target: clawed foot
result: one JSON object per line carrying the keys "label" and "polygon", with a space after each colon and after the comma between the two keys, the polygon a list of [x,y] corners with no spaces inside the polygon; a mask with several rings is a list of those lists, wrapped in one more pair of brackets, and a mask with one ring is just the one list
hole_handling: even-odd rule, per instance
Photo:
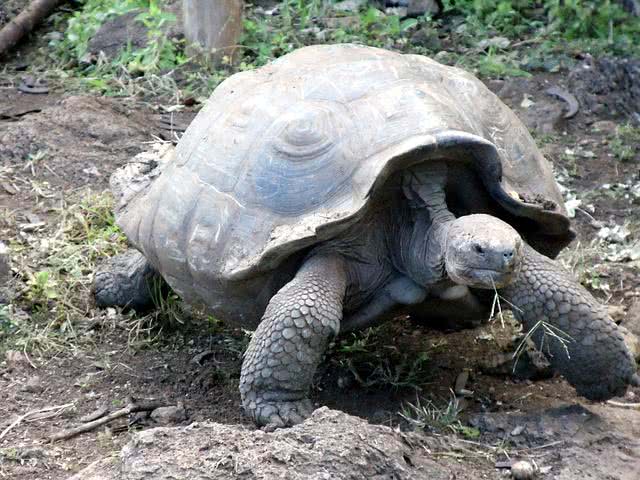
{"label": "clawed foot", "polygon": [[[624,395],[627,389],[627,383],[623,381],[618,381],[614,378],[612,382],[608,382],[604,381],[596,383],[581,383],[573,385],[579,395],[593,401],[603,401],[615,397]],[[632,383],[632,379],[629,379],[629,383]]]}
{"label": "clawed foot", "polygon": [[256,404],[254,409],[251,409],[251,405],[246,408],[247,412],[259,426],[265,426],[267,430],[272,430],[279,428],[292,426],[301,423],[313,413],[314,409],[312,402],[308,399],[294,401],[263,401]]}
{"label": "clawed foot", "polygon": [[[124,253],[106,260],[101,266],[99,271],[95,273],[92,289],[97,306],[102,307],[113,306],[128,307],[137,310],[143,310],[153,305],[149,283],[153,280],[156,274],[153,268],[146,260],[142,254],[134,250],[130,250]],[[157,280],[161,279],[157,275]]]}

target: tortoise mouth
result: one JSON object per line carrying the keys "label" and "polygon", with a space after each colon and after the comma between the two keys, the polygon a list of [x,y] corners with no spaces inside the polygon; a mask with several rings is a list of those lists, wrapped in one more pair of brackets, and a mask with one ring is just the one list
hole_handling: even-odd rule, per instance
{"label": "tortoise mouth", "polygon": [[516,271],[515,266],[506,267],[502,269],[496,269],[480,267],[467,266],[459,267],[447,268],[449,276],[457,283],[471,287],[483,289],[493,289],[502,288],[511,283],[515,275]]}

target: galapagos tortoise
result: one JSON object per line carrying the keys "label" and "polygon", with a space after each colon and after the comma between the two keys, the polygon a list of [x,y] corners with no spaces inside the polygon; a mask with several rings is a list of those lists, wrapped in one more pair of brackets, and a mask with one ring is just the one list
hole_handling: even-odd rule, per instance
{"label": "galapagos tortoise", "polygon": [[206,306],[219,319],[256,330],[244,357],[240,385],[243,406],[258,424],[291,425],[309,415],[312,406],[307,397],[312,377],[330,338],[342,331],[366,327],[409,306],[428,315],[437,313],[436,300],[446,299],[452,313],[485,312],[486,292],[497,289],[527,330],[543,321],[567,334],[568,342],[545,337],[543,327],[533,333],[534,342],[542,344],[553,365],[585,397],[602,400],[621,393],[634,378],[635,365],[619,331],[602,306],[552,259],[575,237],[550,166],[513,112],[469,73],[425,58],[356,45],[303,47],[258,70],[236,74],[219,86],[174,149],[150,161],[138,160],[113,176],[111,185],[118,199],[117,222],[138,251],[118,257],[94,277],[97,304],[143,306],[150,301],[146,281],[158,273],[187,302]]}

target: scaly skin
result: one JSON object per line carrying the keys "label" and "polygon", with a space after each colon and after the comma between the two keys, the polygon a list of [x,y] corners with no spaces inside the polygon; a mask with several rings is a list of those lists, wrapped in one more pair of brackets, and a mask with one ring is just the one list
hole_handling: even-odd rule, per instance
{"label": "scaly skin", "polygon": [[245,354],[240,381],[241,399],[246,412],[260,425],[287,426],[299,423],[312,413],[313,407],[307,396],[312,379],[330,338],[339,332],[346,284],[346,275],[340,258],[319,256],[307,260],[294,279],[282,288],[271,300]]}
{"label": "scaly skin", "polygon": [[108,259],[95,274],[92,288],[96,303],[100,307],[113,306],[128,307],[137,310],[143,310],[153,306],[150,287],[150,282],[155,278],[160,281],[160,277],[151,265],[139,251],[131,249],[124,253]]}
{"label": "scaly skin", "polygon": [[634,382],[635,363],[616,324],[610,319],[605,308],[601,305],[575,280],[555,262],[526,245],[520,271],[512,283],[500,292],[513,306],[513,314],[522,322],[527,330],[533,329],[541,319],[571,337],[564,345],[552,336],[544,333],[544,329],[539,326],[533,334],[534,343],[544,350],[552,364],[576,389],[580,395],[593,400],[604,400],[624,393],[628,384]]}

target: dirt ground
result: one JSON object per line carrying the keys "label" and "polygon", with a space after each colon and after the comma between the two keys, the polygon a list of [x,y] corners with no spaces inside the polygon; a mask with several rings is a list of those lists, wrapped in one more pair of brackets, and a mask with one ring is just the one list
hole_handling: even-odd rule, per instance
{"label": "dirt ground", "polygon": [[[129,440],[128,429],[147,428],[155,423],[142,415],[129,425],[125,418],[71,439],[51,444],[45,441],[49,435],[78,424],[80,418],[102,407],[121,408],[128,399],[159,399],[169,405],[183,403],[188,417],[180,424],[208,420],[231,424],[250,424],[241,412],[237,385],[245,334],[209,325],[193,325],[145,343],[131,343],[130,316],[114,310],[99,311],[92,307],[88,290],[86,320],[76,326],[74,347],[30,354],[6,350],[0,368],[0,478],[27,480],[67,478],[88,464],[118,451]],[[490,376],[482,366],[488,359],[512,349],[514,330],[495,321],[474,330],[444,333],[405,319],[391,327],[385,348],[416,356],[425,351],[429,359],[416,388],[362,387],[337,354],[328,356],[318,374],[312,397],[316,402],[380,424],[407,427],[398,415],[405,401],[415,401],[417,394],[445,403],[460,373],[469,371],[462,420],[480,431],[480,437],[469,441],[467,450],[446,449],[446,440],[439,449],[422,452],[452,472],[450,478],[503,478],[507,458],[527,458],[540,468],[540,478],[637,479],[640,471],[640,414],[638,409],[589,402],[577,397],[565,381],[556,376],[539,380],[518,380],[507,374]],[[17,92],[14,77],[0,78],[0,241],[43,246],[55,234],[61,207],[86,190],[101,192],[107,188],[109,175],[161,133],[156,111],[135,99],[70,95],[61,88],[41,96]],[[640,188],[638,143],[634,161],[621,162],[611,152],[617,126],[627,121],[623,113],[604,108],[597,112],[581,110],[569,120],[561,118],[565,102],[544,92],[551,86],[569,87],[567,71],[524,79],[491,81],[487,84],[534,129],[540,146],[553,164],[569,199],[580,200],[574,221],[579,238],[561,258],[600,299],[610,305],[615,318],[632,329],[640,325],[640,272],[637,259],[626,256],[624,250],[640,229]],[[604,234],[623,225],[629,232],[623,244]],[[66,406],[17,423],[21,415],[47,407]],[[632,388],[619,404],[640,402],[640,388]]]}

